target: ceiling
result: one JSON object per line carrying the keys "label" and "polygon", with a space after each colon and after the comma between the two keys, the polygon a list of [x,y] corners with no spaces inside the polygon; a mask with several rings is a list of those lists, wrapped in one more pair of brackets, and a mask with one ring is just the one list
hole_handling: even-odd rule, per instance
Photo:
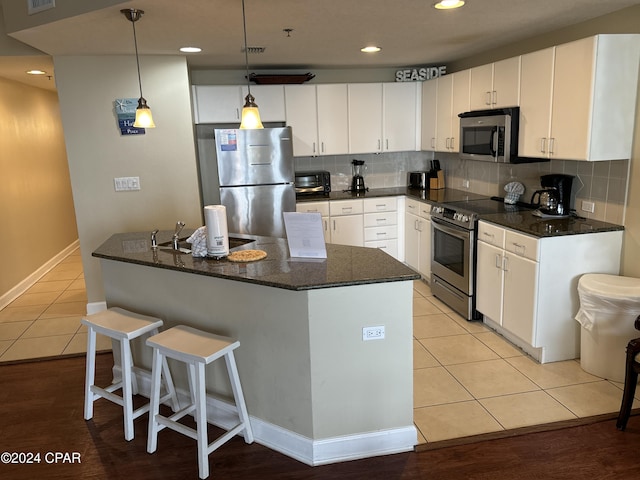
{"label": "ceiling", "polygon": [[[325,68],[396,68],[443,64],[581,22],[634,5],[640,5],[640,0],[467,0],[466,5],[458,10],[443,11],[434,9],[432,0],[245,0],[248,46],[266,47],[265,53],[249,55],[251,70],[295,70],[299,73]],[[73,11],[73,3],[86,10],[88,2],[73,0],[58,0],[56,9],[26,17],[26,0],[3,0],[6,30],[11,37],[40,51],[46,55],[0,56],[0,76],[49,89],[55,89],[55,82],[51,78],[27,76],[23,73],[31,67],[53,72],[51,56],[129,54],[133,52],[132,26],[118,10],[125,8],[138,8],[146,12],[136,26],[139,53],[152,55],[176,55],[180,46],[200,46],[203,52],[186,56],[190,68],[244,69],[241,0],[140,0],[123,2],[104,0],[94,4],[109,7],[87,12]],[[363,54],[359,49],[371,43],[382,48],[378,54]],[[20,20],[7,5],[16,1],[24,11]],[[45,24],[48,17],[55,20]],[[283,29],[292,29],[289,35]]]}

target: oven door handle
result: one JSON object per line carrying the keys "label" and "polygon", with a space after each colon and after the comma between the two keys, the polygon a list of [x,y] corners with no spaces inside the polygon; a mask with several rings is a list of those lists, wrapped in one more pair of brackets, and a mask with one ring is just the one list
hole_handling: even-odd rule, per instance
{"label": "oven door handle", "polygon": [[441,220],[437,218],[432,217],[433,228],[440,230],[454,237],[458,238],[462,240],[467,240],[469,237],[469,230],[463,229],[460,227],[453,227],[449,226]]}

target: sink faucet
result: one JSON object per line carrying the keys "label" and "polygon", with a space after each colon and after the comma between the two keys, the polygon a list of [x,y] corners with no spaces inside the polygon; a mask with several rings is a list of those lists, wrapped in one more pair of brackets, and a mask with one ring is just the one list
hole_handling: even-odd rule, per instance
{"label": "sink faucet", "polygon": [[175,231],[172,238],[173,245],[173,249],[175,250],[179,250],[179,235],[185,225],[185,223],[179,220],[176,224]]}

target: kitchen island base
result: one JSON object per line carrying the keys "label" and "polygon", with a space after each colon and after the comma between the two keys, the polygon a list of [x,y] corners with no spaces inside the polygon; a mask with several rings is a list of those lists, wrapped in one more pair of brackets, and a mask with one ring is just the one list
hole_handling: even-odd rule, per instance
{"label": "kitchen island base", "polygon": [[[101,263],[107,304],[162,318],[166,327],[183,324],[240,340],[236,358],[256,442],[310,465],[317,465],[412,450],[417,442],[417,433],[413,423],[412,281],[397,281],[301,290],[291,290],[112,260],[102,258]],[[220,366],[214,365],[207,372],[208,404],[214,412],[223,413],[222,421],[211,418],[213,424],[232,420],[232,411],[224,399],[231,398],[231,389]],[[380,340],[363,341],[362,328],[371,326],[385,326],[385,338]],[[170,362],[176,388],[186,398],[186,373]],[[133,347],[137,362],[150,367],[152,355],[140,344]],[[149,379],[143,375],[139,376],[141,393],[148,392]]]}

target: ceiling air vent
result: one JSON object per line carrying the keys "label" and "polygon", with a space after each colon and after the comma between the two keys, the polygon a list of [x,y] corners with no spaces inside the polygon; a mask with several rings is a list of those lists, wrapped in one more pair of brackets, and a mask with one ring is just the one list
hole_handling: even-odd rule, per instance
{"label": "ceiling air vent", "polygon": [[55,7],[55,0],[27,0],[28,16],[45,10],[51,9]]}
{"label": "ceiling air vent", "polygon": [[[251,46],[246,47],[247,54],[257,54],[264,53],[266,49],[266,47]],[[243,54],[245,51],[245,47],[241,47],[243,48],[241,50]]]}

